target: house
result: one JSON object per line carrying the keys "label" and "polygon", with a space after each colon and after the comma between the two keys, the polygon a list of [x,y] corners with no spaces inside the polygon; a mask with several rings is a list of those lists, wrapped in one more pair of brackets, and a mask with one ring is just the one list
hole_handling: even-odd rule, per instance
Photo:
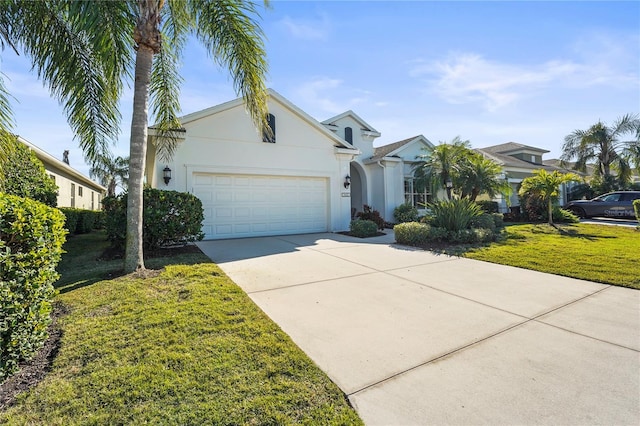
{"label": "house", "polygon": [[367,204],[380,211],[384,218],[392,220],[393,209],[404,202],[407,194],[412,200],[420,198],[412,190],[412,165],[423,146],[433,146],[425,137],[419,136],[384,147],[373,148],[373,142],[381,134],[351,110],[320,123],[272,89],[268,91],[269,123],[273,134],[259,134],[248,115],[241,98],[181,117],[182,128],[178,133],[178,145],[170,161],[164,162],[156,150],[157,138],[153,126],[149,130],[150,141],[147,152],[145,179],[152,187],[193,193],[202,201],[204,212],[203,231],[206,239],[218,239],[348,230],[354,209],[361,212],[363,204]]}
{"label": "house", "polygon": [[[509,142],[498,145],[475,149],[486,158],[493,160],[502,166],[505,176],[509,183],[512,189],[512,194],[508,202],[503,196],[495,200],[499,203],[499,208],[501,212],[508,212],[510,207],[515,208],[519,208],[519,202],[518,191],[523,180],[528,177],[533,176],[534,170],[545,169],[550,172],[557,171],[565,173],[569,171],[557,165],[553,164],[546,164],[542,157],[550,151],[543,149],[514,142]],[[566,191],[564,184],[560,189],[560,205],[564,205],[566,201],[565,193]]]}
{"label": "house", "polygon": [[92,210],[101,210],[101,201],[106,191],[105,187],[95,182],[82,174],[63,161],[59,160],[30,142],[19,136],[17,140],[28,147],[44,165],[45,170],[58,187],[57,207],[68,207]]}

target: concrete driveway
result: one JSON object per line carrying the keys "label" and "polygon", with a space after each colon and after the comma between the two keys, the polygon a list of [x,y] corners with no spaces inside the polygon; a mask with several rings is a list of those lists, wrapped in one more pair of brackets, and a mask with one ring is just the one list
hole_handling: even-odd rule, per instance
{"label": "concrete driveway", "polygon": [[477,261],[445,256],[394,245],[392,235],[363,240],[338,234],[316,234],[202,242],[197,245],[231,277],[343,390],[367,425],[451,424],[460,425],[491,424],[636,425],[640,423],[640,292],[632,290]]}

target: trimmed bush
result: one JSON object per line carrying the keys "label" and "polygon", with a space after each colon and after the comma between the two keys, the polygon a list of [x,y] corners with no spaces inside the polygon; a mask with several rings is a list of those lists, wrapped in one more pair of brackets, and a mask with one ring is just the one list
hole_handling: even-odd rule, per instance
{"label": "trimmed bush", "polygon": [[14,139],[12,142],[11,151],[4,170],[5,178],[3,191],[8,194],[31,199],[41,202],[54,208],[57,204],[57,197],[58,187],[48,175],[43,164],[28,147]]}
{"label": "trimmed bush", "polygon": [[496,223],[495,223],[493,215],[488,213],[484,213],[479,216],[473,218],[470,223],[471,228],[482,228],[489,229],[493,232],[496,228]]}
{"label": "trimmed bush", "polygon": [[412,205],[408,203],[405,203],[400,205],[394,209],[394,218],[397,223],[415,222],[418,221],[418,212],[417,208]]}
{"label": "trimmed bush", "polygon": [[492,213],[492,218],[493,218],[496,229],[499,229],[504,227],[504,215],[501,213]]}
{"label": "trimmed bush", "polygon": [[424,246],[430,239],[430,226],[426,224],[415,222],[406,222],[394,226],[393,228],[396,240],[400,244],[404,244],[414,246]]}
{"label": "trimmed bush", "polygon": [[385,222],[378,211],[367,205],[363,205],[363,212],[356,213],[356,217],[361,220],[369,220],[374,222],[378,227],[378,229],[383,230],[385,226]]}
{"label": "trimmed bush", "polygon": [[429,205],[432,211],[433,217],[431,221],[431,226],[444,228],[450,231],[456,231],[469,228],[472,220],[477,217],[483,214],[481,208],[474,202],[467,199],[452,199],[439,201]]}
{"label": "trimmed bush", "polygon": [[99,229],[104,228],[104,212],[90,210],[71,208],[59,208],[65,216],[65,227],[71,234],[82,234],[91,232],[94,229]]}
{"label": "trimmed bush", "polygon": [[54,294],[53,284],[59,277],[55,269],[61,258],[66,232],[64,228],[65,217],[59,210],[29,199],[0,193],[0,283],[0,382],[16,371],[19,362],[30,358],[40,347],[47,337],[47,328],[50,323],[51,302]]}
{"label": "trimmed bush", "polygon": [[640,223],[640,199],[638,199],[633,201],[633,205],[635,213],[636,218]]}
{"label": "trimmed bush", "polygon": [[499,209],[499,207],[498,202],[493,201],[489,200],[479,200],[481,201],[476,201],[476,205],[477,203],[483,211],[487,213],[498,213]]}
{"label": "trimmed bush", "polygon": [[74,234],[76,230],[80,216],[80,209],[62,207],[58,209],[65,215],[65,229],[67,229],[69,233]]}
{"label": "trimmed bush", "polygon": [[[177,244],[202,240],[204,236],[201,230],[204,217],[201,201],[192,194],[173,191],[168,191],[146,188],[143,194],[143,243],[145,248],[152,249]],[[126,193],[116,197],[107,197],[102,201],[106,215],[106,225],[107,237],[115,247],[124,247],[126,236],[126,217],[127,195]]]}
{"label": "trimmed bush", "polygon": [[373,221],[367,220],[361,220],[359,219],[351,221],[350,226],[350,231],[351,235],[362,238],[372,237],[377,235],[378,226]]}

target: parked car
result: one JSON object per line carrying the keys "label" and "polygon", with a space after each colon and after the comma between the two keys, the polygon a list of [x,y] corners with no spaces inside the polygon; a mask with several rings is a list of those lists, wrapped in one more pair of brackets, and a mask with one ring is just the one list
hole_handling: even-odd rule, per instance
{"label": "parked car", "polygon": [[575,200],[568,203],[564,208],[583,218],[587,218],[596,216],[613,217],[635,217],[633,206],[633,200],[640,199],[640,191],[617,191],[601,195],[591,200]]}

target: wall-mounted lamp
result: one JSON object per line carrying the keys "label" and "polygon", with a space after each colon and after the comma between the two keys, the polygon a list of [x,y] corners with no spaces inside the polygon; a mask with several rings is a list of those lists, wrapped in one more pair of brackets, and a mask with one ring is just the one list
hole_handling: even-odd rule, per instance
{"label": "wall-mounted lamp", "polygon": [[451,194],[453,186],[453,183],[450,178],[447,178],[446,183],[445,181],[447,196],[450,201],[451,199]]}
{"label": "wall-mounted lamp", "polygon": [[172,173],[171,169],[167,166],[163,169],[163,179],[165,183],[165,185],[168,185],[172,177],[171,174]]}
{"label": "wall-mounted lamp", "polygon": [[344,183],[344,188],[347,189],[348,189],[351,183],[351,177],[348,175],[346,175]]}

